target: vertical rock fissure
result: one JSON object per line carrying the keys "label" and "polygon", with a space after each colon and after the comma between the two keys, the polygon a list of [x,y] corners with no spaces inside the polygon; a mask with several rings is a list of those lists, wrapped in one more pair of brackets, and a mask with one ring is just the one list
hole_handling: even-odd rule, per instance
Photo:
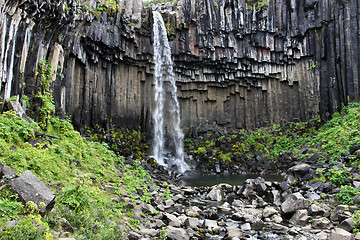
{"label": "vertical rock fissure", "polygon": [[154,38],[153,49],[154,47],[154,60],[155,66],[154,77],[155,81],[154,96],[154,109],[153,113],[154,127],[154,143],[153,150],[154,156],[158,163],[165,166],[171,170],[176,170],[182,173],[189,169],[189,167],[184,161],[184,154],[183,145],[184,135],[180,127],[180,108],[176,93],[177,93],[177,89],[173,69],[173,62],[171,58],[171,49],[167,37],[167,33],[164,22],[160,13],[158,12],[153,12],[154,22],[153,28]]}

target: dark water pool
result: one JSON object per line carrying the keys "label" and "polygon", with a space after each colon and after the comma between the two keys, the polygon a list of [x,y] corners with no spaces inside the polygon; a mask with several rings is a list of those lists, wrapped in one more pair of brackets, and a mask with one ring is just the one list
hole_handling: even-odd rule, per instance
{"label": "dark water pool", "polygon": [[198,187],[207,186],[211,186],[222,183],[225,183],[233,185],[242,185],[245,181],[247,179],[254,179],[258,177],[261,177],[268,181],[274,182],[275,181],[281,182],[283,180],[282,176],[276,175],[265,175],[247,174],[244,174],[240,175],[214,175],[192,176],[184,176],[182,179],[183,185],[187,186]]}

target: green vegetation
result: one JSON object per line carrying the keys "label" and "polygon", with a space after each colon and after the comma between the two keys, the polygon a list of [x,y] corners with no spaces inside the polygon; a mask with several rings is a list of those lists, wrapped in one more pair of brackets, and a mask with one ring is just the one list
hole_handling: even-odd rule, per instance
{"label": "green vegetation", "polygon": [[254,6],[257,11],[262,11],[268,8],[269,4],[269,1],[267,0],[246,0],[247,7],[252,11],[254,10]]}
{"label": "green vegetation", "polygon": [[360,189],[347,185],[341,187],[341,191],[335,196],[335,199],[341,204],[353,205],[354,204],[353,199],[353,197],[360,193]]}
{"label": "green vegetation", "polygon": [[[360,143],[360,136],[359,132],[360,126],[360,103],[353,103],[348,106],[344,107],[341,113],[337,113],[333,114],[332,119],[324,123],[319,117],[308,122],[300,123],[294,123],[292,122],[281,125],[277,125],[252,131],[248,130],[244,130],[224,136],[213,134],[205,134],[196,139],[192,138],[192,129],[188,129],[188,134],[186,138],[185,145],[188,153],[193,155],[199,162],[206,163],[211,168],[215,162],[219,162],[229,167],[238,165],[247,166],[248,161],[258,156],[264,158],[266,162],[276,162],[282,159],[283,154],[286,153],[292,161],[307,159],[318,153],[318,160],[323,162],[334,163],[349,152],[349,148]],[[323,170],[322,174],[323,180],[329,180],[334,184],[342,185],[345,178],[349,176],[346,169],[330,169],[329,171]],[[356,166],[359,162],[359,158],[355,156],[350,156],[349,161]]]}
{"label": "green vegetation", "polygon": [[[30,170],[43,182],[50,187],[57,196],[54,210],[44,216],[40,215],[38,209],[44,206],[29,202],[24,206],[19,202],[16,196],[12,194],[8,187],[0,188],[0,225],[3,226],[5,222],[15,219],[19,222],[15,227],[2,227],[2,233],[0,239],[53,239],[49,229],[63,231],[60,220],[65,218],[72,226],[79,230],[70,235],[78,239],[121,239],[123,230],[140,227],[140,222],[132,218],[134,216],[133,209],[128,207],[128,201],[138,200],[149,203],[150,201],[149,186],[154,184],[151,180],[148,172],[143,169],[137,161],[131,165],[125,165],[122,156],[118,155],[111,151],[109,145],[119,154],[134,155],[133,159],[142,159],[148,147],[144,142],[144,138],[140,131],[122,131],[97,129],[99,132],[93,131],[92,136],[94,140],[99,140],[105,136],[109,136],[100,142],[86,140],[75,130],[68,119],[62,119],[52,116],[54,107],[43,102],[53,103],[50,90],[51,66],[47,61],[41,61],[36,76],[39,82],[37,96],[43,100],[41,105],[39,122],[30,124],[17,116],[16,112],[8,111],[0,114],[0,161],[10,167],[19,174],[26,170]],[[129,196],[127,201],[117,201],[124,196]],[[132,194],[141,190],[142,194]]]}

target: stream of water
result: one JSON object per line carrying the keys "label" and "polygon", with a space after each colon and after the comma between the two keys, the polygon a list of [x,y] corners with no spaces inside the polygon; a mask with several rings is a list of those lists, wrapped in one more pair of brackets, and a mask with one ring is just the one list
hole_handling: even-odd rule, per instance
{"label": "stream of water", "polygon": [[154,11],[153,14],[154,22],[153,26],[154,40],[153,46],[154,50],[154,61],[155,65],[154,76],[155,81],[154,96],[155,105],[153,113],[154,129],[154,135],[153,154],[158,163],[171,170],[175,170],[183,174],[189,167],[184,160],[184,148],[183,143],[184,139],[184,135],[180,127],[180,108],[177,96],[177,89],[173,69],[173,62],[171,56],[171,49],[168,41],[166,28],[162,17],[159,12]]}

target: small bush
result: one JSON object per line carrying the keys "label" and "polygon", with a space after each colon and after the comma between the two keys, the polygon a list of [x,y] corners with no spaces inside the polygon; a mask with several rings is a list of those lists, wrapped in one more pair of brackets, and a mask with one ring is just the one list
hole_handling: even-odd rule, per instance
{"label": "small bush", "polygon": [[353,199],[353,197],[360,193],[360,189],[347,185],[341,187],[341,191],[335,196],[335,198],[339,203],[343,204],[352,205],[354,204]]}

